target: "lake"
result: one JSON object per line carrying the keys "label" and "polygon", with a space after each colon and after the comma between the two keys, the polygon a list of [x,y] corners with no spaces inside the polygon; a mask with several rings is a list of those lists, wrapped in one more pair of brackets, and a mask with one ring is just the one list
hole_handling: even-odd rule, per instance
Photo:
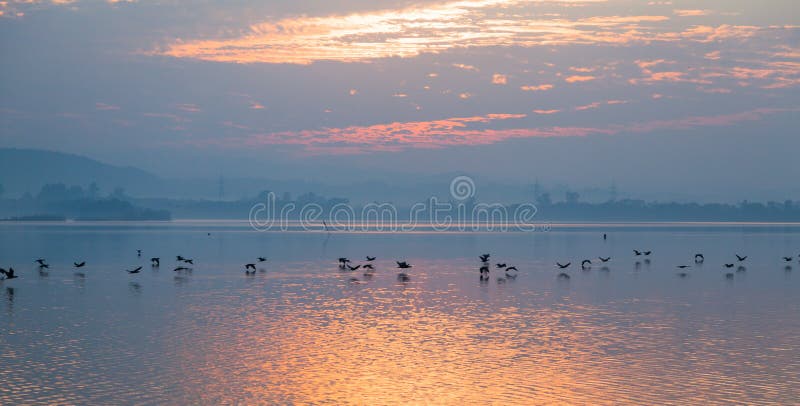
{"label": "lake", "polygon": [[[13,266],[21,278],[0,282],[0,404],[555,404],[797,404],[800,394],[800,224],[555,224],[546,232],[330,232],[311,231],[257,232],[241,221],[179,221],[167,223],[0,223],[0,267]],[[377,257],[372,274],[339,269],[336,258],[347,257],[361,265],[367,255]],[[489,281],[479,281],[480,254],[491,253]],[[395,259],[411,262],[408,281],[398,281]],[[517,278],[505,278],[497,263],[518,267]],[[45,257],[51,268],[40,272],[34,260]],[[176,255],[194,259],[194,266],[175,262]],[[257,264],[255,275],[245,275],[245,263]],[[160,268],[150,267],[150,257],[161,257]],[[87,261],[78,276],[72,262]],[[581,270],[582,259],[592,259],[591,269]],[[651,256],[635,256],[633,250],[652,251]],[[704,253],[704,263],[694,263],[695,253]],[[124,272],[142,265],[138,275]],[[562,271],[554,263],[572,263]],[[174,272],[178,264],[192,269]],[[749,256],[740,263],[734,254]]]}

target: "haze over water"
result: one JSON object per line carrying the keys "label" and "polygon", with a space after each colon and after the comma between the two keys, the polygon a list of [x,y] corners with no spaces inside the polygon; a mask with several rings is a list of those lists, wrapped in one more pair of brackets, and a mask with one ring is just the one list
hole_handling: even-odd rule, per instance
{"label": "haze over water", "polygon": [[[549,404],[554,402],[605,404],[790,404],[800,399],[800,265],[795,257],[789,270],[781,257],[800,255],[800,225],[555,225],[550,232],[518,233],[454,232],[379,233],[361,232],[254,232],[243,222],[183,222],[168,223],[0,224],[0,258],[4,267],[12,264],[22,277],[0,283],[0,404],[347,404],[446,403]],[[346,256],[360,264],[366,255],[376,256],[374,276],[338,269],[336,258]],[[492,275],[488,283],[478,282],[479,254],[491,253]],[[517,280],[498,281],[497,261],[519,267]],[[173,273],[175,254],[196,260],[192,272]],[[413,263],[408,283],[398,282],[394,259]],[[262,255],[269,259],[253,277],[244,275],[244,265]],[[579,261],[611,255],[611,262],[582,272]],[[571,261],[570,280],[559,280],[555,261]],[[747,254],[746,270],[725,269],[722,264],[736,262],[735,254]],[[52,266],[47,275],[38,273],[33,259],[45,257]],[[653,250],[649,264],[633,256],[633,249]],[[86,260],[85,277],[75,276],[71,262]],[[161,268],[150,269],[149,257],[161,257]],[[702,266],[692,263],[697,251],[707,256]],[[143,265],[142,274],[128,275],[124,270]],[[676,265],[692,265],[681,279]]]}

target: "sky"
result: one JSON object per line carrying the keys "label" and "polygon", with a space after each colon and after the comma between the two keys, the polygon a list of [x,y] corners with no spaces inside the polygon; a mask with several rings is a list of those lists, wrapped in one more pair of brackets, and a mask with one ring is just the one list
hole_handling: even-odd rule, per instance
{"label": "sky", "polygon": [[79,154],[110,163],[136,166],[166,177],[242,177],[342,182],[371,179],[410,184],[432,177],[466,173],[486,182],[566,184],[579,188],[616,186],[627,194],[661,200],[682,199],[733,201],[744,199],[800,199],[797,128],[800,123],[800,7],[795,0],[706,0],[684,1],[613,0],[299,1],[164,1],[0,0],[0,147],[38,148]]}

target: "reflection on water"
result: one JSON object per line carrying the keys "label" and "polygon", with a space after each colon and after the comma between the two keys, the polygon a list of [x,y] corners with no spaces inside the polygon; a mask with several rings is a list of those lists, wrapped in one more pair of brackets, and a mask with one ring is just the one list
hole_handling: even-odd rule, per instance
{"label": "reflection on water", "polygon": [[[425,234],[401,235],[254,233],[230,224],[208,236],[203,228],[194,224],[152,228],[56,226],[0,228],[0,258],[18,267],[22,278],[1,283],[5,294],[0,329],[0,404],[150,403],[209,404],[305,403],[324,404],[483,404],[619,403],[666,404],[794,403],[800,396],[800,283],[779,259],[800,247],[800,230],[788,227],[773,230],[738,228],[669,229],[649,227],[616,230],[605,243],[596,230],[570,229],[541,234]],[[166,259],[180,253],[195,258],[193,272],[174,272],[171,261],[158,272],[146,266],[140,275],[129,275],[123,270],[146,263],[135,255],[137,247]],[[477,254],[485,252],[520,269],[517,279],[508,279],[492,265],[489,281],[479,281]],[[357,259],[375,254],[375,272],[341,271],[335,264],[339,255]],[[706,261],[685,270],[688,278],[677,278],[676,266],[691,260],[697,250],[705,253]],[[263,254],[269,258],[261,273],[245,277],[244,264]],[[51,262],[50,276],[40,278],[31,259],[44,255]],[[408,282],[398,281],[395,258],[413,263]],[[573,264],[602,255],[613,259],[584,272]],[[556,280],[555,261],[573,261],[569,280]],[[747,252],[751,259],[731,271],[722,266],[737,252]],[[74,256],[88,259],[84,277],[76,277],[70,266]],[[652,260],[634,260],[631,247],[653,248]]]}

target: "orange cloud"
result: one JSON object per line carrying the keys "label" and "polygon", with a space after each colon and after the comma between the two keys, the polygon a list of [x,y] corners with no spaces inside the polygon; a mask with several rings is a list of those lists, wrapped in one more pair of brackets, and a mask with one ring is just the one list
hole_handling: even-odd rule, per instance
{"label": "orange cloud", "polygon": [[532,110],[532,112],[537,114],[544,115],[550,115],[555,114],[560,112],[561,110],[554,109],[546,110],[542,110],[536,109],[538,110]]}
{"label": "orange cloud", "polygon": [[493,84],[506,85],[508,80],[507,76],[503,74],[499,74],[495,73],[492,77],[492,82]]}
{"label": "orange cloud", "polygon": [[534,85],[521,86],[520,89],[524,91],[545,91],[550,90],[554,88],[554,86],[550,84],[542,84],[544,85],[532,86]]}
{"label": "orange cloud", "polygon": [[575,76],[570,76],[564,79],[568,83],[575,83],[592,81],[596,79],[596,78],[597,77],[588,75],[584,76],[578,75],[573,75]]}
{"label": "orange cloud", "polygon": [[711,10],[697,9],[677,9],[672,11],[674,14],[681,17],[700,16],[705,16],[711,14]]}

